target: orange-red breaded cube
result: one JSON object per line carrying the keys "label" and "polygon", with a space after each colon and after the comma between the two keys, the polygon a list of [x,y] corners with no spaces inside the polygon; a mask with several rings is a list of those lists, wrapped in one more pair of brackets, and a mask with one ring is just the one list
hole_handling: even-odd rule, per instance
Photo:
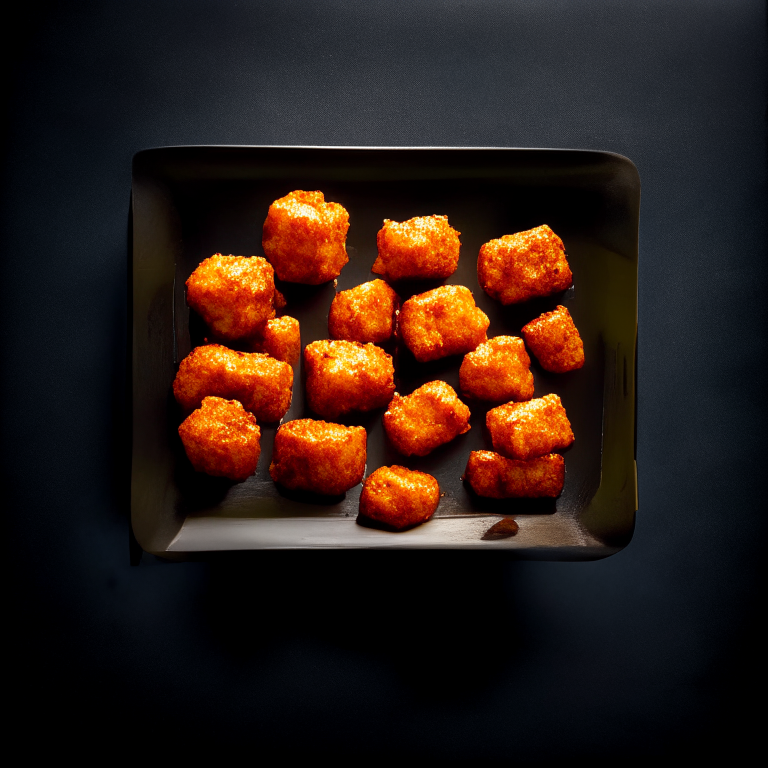
{"label": "orange-red breaded cube", "polygon": [[173,384],[174,397],[184,409],[191,410],[199,407],[206,396],[214,396],[237,400],[260,421],[271,422],[279,421],[289,409],[292,395],[293,371],[287,363],[275,359],[266,354],[239,352],[217,344],[196,347],[181,363]]}
{"label": "orange-red breaded cube", "polygon": [[373,273],[381,274],[394,281],[410,279],[445,279],[457,270],[460,249],[459,232],[452,228],[448,222],[448,217],[443,215],[421,216],[402,222],[397,222],[385,219],[383,226],[377,235],[378,256],[372,268]]}
{"label": "orange-red breaded cube", "polygon": [[524,498],[557,497],[561,492],[564,484],[565,464],[563,457],[558,454],[550,454],[523,461],[506,458],[492,451],[472,451],[469,457],[464,477],[477,495],[490,498]]}
{"label": "orange-red breaded cube", "polygon": [[353,411],[368,411],[387,405],[395,392],[393,358],[376,345],[342,340],[320,340],[307,345],[304,350],[307,402],[312,411],[323,418],[335,418]]}
{"label": "orange-red breaded cube", "polygon": [[345,492],[361,481],[365,472],[367,434],[365,428],[354,426],[350,427],[311,419],[299,419],[281,425],[276,432],[272,460],[269,470],[273,480],[289,489],[308,491],[326,495],[337,495]]}
{"label": "orange-red breaded cube", "polygon": [[276,359],[294,365],[299,359],[301,351],[300,328],[299,322],[294,318],[286,315],[281,317],[268,320],[260,336],[256,337],[252,344],[252,351],[267,354]]}
{"label": "orange-red breaded cube", "polygon": [[274,316],[273,300],[275,289],[273,268],[266,259],[255,256],[250,257],[216,254],[201,262],[186,281],[188,305],[200,315],[216,336],[229,341],[251,337],[260,331],[269,318]]}
{"label": "orange-red breaded cube", "polygon": [[477,263],[478,279],[483,290],[490,296],[505,305],[522,302],[537,297],[548,296],[568,288],[572,283],[572,275],[562,241],[546,224],[530,230],[513,234],[488,242],[481,247]]}
{"label": "orange-red breaded cube", "polygon": [[521,329],[526,343],[545,370],[556,373],[563,373],[581,368],[584,363],[584,355],[583,342],[567,308],[558,304],[556,310],[542,314]]}
{"label": "orange-red breaded cube", "polygon": [[385,281],[377,279],[362,284],[348,290],[337,293],[332,302],[328,318],[329,334],[332,338],[367,343],[381,344],[394,337],[400,302],[398,295]]}
{"label": "orange-red breaded cube", "polygon": [[403,305],[400,316],[400,333],[405,344],[419,362],[426,362],[457,354],[464,354],[473,350],[487,338],[486,333],[490,319],[476,306],[471,292],[468,288],[458,285],[442,286],[410,298]]}
{"label": "orange-red breaded cube", "polygon": [[323,192],[297,190],[271,203],[264,225],[262,242],[266,257],[272,264],[279,279],[289,282],[316,285],[337,278],[348,259],[345,245],[349,224],[349,217],[345,208],[337,203],[324,201]]}
{"label": "orange-red breaded cube", "polygon": [[424,522],[432,516],[438,507],[440,498],[440,490],[437,480],[429,474],[413,470],[397,465],[380,467],[366,479],[360,496],[359,511],[361,516],[387,524],[398,531]]}
{"label": "orange-red breaded cube", "polygon": [[403,397],[396,393],[383,417],[384,429],[391,443],[402,454],[409,455],[425,456],[438,447],[469,431],[470,410],[458,397],[452,387],[443,381],[431,381],[416,389],[411,395]]}
{"label": "orange-red breaded cube", "polygon": [[225,477],[240,482],[252,475],[256,469],[260,453],[260,429],[254,416],[245,410],[240,402],[216,397],[205,397],[201,407],[194,411],[183,421],[178,430],[188,458],[196,470],[214,476]]}
{"label": "orange-red breaded cube", "polygon": [[521,401],[528,400],[533,396],[534,390],[533,376],[530,370],[530,361],[522,338],[511,336],[498,336],[482,343],[473,351],[465,355],[459,371],[461,393],[467,397],[496,402]]}
{"label": "orange-red breaded cube", "polygon": [[553,393],[542,397],[519,403],[509,403],[490,410],[486,416],[486,424],[490,433],[494,449],[506,457],[524,461],[568,447],[575,439],[564,408],[559,397]]}

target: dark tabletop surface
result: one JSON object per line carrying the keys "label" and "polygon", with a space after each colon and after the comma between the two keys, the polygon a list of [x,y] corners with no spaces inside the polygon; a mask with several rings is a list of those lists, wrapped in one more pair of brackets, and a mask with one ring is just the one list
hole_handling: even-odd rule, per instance
{"label": "dark tabletop surface", "polygon": [[[765,546],[764,463],[766,344],[766,6],[757,0],[646,2],[539,0],[382,2],[154,2],[25,3],[23,17],[3,29],[5,108],[0,219],[2,342],[2,459],[6,549],[7,694],[16,715],[7,732],[31,753],[45,749],[83,754],[105,743],[102,761],[126,754],[180,756],[245,748],[249,757],[470,758],[542,761],[644,762],[653,757],[735,756],[756,742],[761,720],[748,695],[763,679],[759,558]],[[637,458],[640,502],[634,539],[620,554],[592,563],[518,562],[505,555],[455,552],[292,552],[205,563],[166,564],[147,555],[131,566],[128,517],[127,234],[132,155],[145,147],[187,144],[558,147],[609,150],[634,161],[641,177]]]}

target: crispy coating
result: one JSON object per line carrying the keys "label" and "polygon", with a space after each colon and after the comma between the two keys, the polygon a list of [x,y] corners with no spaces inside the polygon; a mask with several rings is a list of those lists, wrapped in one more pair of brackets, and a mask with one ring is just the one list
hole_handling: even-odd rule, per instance
{"label": "crispy coating", "polygon": [[187,304],[200,314],[216,336],[229,341],[250,337],[259,332],[270,317],[274,316],[273,300],[275,289],[273,268],[266,259],[260,257],[226,256],[218,253],[202,261],[187,280]]}
{"label": "crispy coating", "polygon": [[269,469],[272,479],[287,488],[312,492],[327,495],[337,495],[345,492],[361,481],[365,472],[367,434],[363,427],[351,427],[309,419],[299,419],[279,426],[275,437],[272,463]]}
{"label": "crispy coating", "polygon": [[260,454],[260,429],[254,416],[246,411],[240,402],[216,397],[205,397],[200,408],[189,415],[180,426],[178,430],[188,458],[197,471],[237,481],[245,480],[255,472]]}
{"label": "crispy coating", "polygon": [[452,440],[456,437],[469,431],[470,410],[458,397],[452,387],[442,381],[433,381],[423,385],[407,396],[403,397],[396,393],[383,417],[384,429],[393,446],[401,453],[407,456],[413,455],[424,456],[439,446]]}
{"label": "crispy coating", "polygon": [[429,474],[394,465],[379,468],[365,480],[359,503],[359,511],[362,516],[384,523],[398,530],[413,526],[424,522],[432,516],[439,505],[440,491],[437,480]]}
{"label": "crispy coating", "polygon": [[567,260],[562,241],[546,224],[533,229],[505,236],[487,243],[481,247],[477,265],[479,284],[488,295],[506,305],[553,294],[568,288],[572,282],[572,273]]}
{"label": "crispy coating", "polygon": [[534,458],[528,461],[509,459],[490,451],[472,451],[469,457],[464,477],[478,496],[493,498],[524,498],[557,497],[561,492],[564,484],[565,464],[563,457],[558,454],[550,454]]}
{"label": "crispy coating", "polygon": [[267,258],[272,264],[279,279],[289,282],[317,285],[337,277],[348,260],[345,244],[350,219],[345,208],[339,204],[331,202],[326,203],[322,192],[297,190],[271,203],[263,229],[263,247]]}
{"label": "crispy coating", "polygon": [[251,348],[253,352],[265,353],[276,359],[287,363],[293,366],[299,359],[301,351],[300,330],[299,321],[288,315],[268,320],[261,335],[255,338]]}
{"label": "crispy coating", "polygon": [[375,345],[341,340],[320,340],[307,345],[304,351],[307,402],[312,411],[324,418],[335,418],[353,411],[368,411],[387,405],[395,392],[393,360],[391,356]]}
{"label": "crispy coating", "polygon": [[511,336],[497,336],[483,343],[464,357],[459,372],[461,393],[467,397],[495,402],[524,401],[532,398],[534,391],[533,375],[530,371],[530,361],[522,338]]}
{"label": "crispy coating", "polygon": [[173,385],[174,395],[181,406],[187,410],[198,408],[206,396],[217,396],[238,401],[261,421],[274,422],[282,418],[290,406],[292,394],[293,372],[290,366],[265,354],[234,351],[217,343],[195,348],[181,363]]}
{"label": "crispy coating", "polygon": [[447,216],[439,215],[417,217],[401,223],[385,219],[384,224],[377,235],[378,256],[372,268],[373,273],[381,274],[394,281],[409,279],[445,279],[457,270],[460,248],[459,233],[449,225]]}
{"label": "crispy coating", "polygon": [[521,329],[526,343],[545,370],[556,373],[563,373],[581,368],[584,364],[583,342],[567,308],[559,304],[556,310],[542,314]]}
{"label": "crispy coating", "polygon": [[329,334],[332,338],[367,343],[379,344],[387,341],[395,335],[397,314],[400,306],[400,299],[394,290],[384,281],[378,279],[361,284],[349,290],[339,292],[334,298],[331,305],[328,320]]}
{"label": "crispy coating", "polygon": [[405,344],[419,362],[430,361],[456,354],[464,354],[473,350],[486,339],[486,333],[490,319],[476,306],[471,291],[467,288],[458,284],[439,287],[412,297],[403,304],[400,316],[400,333]]}
{"label": "crispy coating", "polygon": [[490,433],[494,449],[506,457],[525,461],[568,447],[575,439],[564,408],[558,395],[550,394],[543,397],[520,403],[509,403],[490,410],[486,417],[486,424]]}

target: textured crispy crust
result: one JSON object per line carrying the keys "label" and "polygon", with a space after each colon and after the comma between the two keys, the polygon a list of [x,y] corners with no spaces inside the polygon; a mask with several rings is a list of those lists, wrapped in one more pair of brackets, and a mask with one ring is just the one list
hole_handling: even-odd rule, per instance
{"label": "textured crispy crust", "polygon": [[578,369],[584,365],[584,357],[583,342],[567,308],[559,304],[556,310],[543,314],[522,328],[522,333],[528,346],[544,369],[551,372],[562,373]]}
{"label": "textured crispy crust", "polygon": [[292,394],[293,372],[290,366],[265,354],[237,352],[216,343],[195,348],[181,363],[173,385],[174,397],[186,411],[198,408],[206,396],[215,396],[237,400],[261,421],[274,422],[282,418],[290,406]]}
{"label": "textured crispy crust", "polygon": [[345,492],[361,481],[365,472],[367,435],[364,427],[351,427],[309,419],[300,419],[281,425],[277,431],[274,443],[273,458],[269,469],[272,480],[288,488],[328,495],[337,495]]}
{"label": "textured crispy crust", "polygon": [[254,340],[251,348],[253,352],[265,353],[278,360],[294,365],[299,359],[301,351],[300,330],[299,321],[288,315],[268,320],[261,335]]}
{"label": "textured crispy crust", "polygon": [[490,319],[476,306],[471,292],[464,286],[449,285],[440,287],[412,297],[403,304],[400,316],[400,332],[405,344],[419,362],[425,362],[456,354],[464,354],[473,350],[486,339],[486,333]]}
{"label": "textured crispy crust", "polygon": [[304,350],[307,402],[312,411],[324,418],[336,418],[352,411],[368,411],[387,405],[395,392],[393,360],[391,356],[375,345],[341,340],[320,340],[307,345]]}
{"label": "textured crispy crust", "polygon": [[550,394],[543,397],[520,403],[509,403],[490,410],[487,414],[486,421],[495,450],[507,457],[524,461],[568,447],[575,439],[564,408],[558,395]]}
{"label": "textured crispy crust", "polygon": [[372,268],[373,273],[382,274],[394,281],[409,279],[445,279],[457,270],[460,248],[459,233],[449,225],[447,216],[439,215],[417,217],[401,223],[386,219],[382,228],[377,235],[378,256]]}
{"label": "textured crispy crust", "polygon": [[275,290],[273,268],[266,259],[254,256],[250,257],[217,254],[201,262],[186,282],[188,305],[201,315],[214,334],[224,340],[235,340],[250,337],[259,332],[270,317],[274,315],[273,299]]}
{"label": "textured crispy crust", "polygon": [[338,293],[333,300],[330,309],[328,322],[329,334],[332,338],[367,343],[379,344],[387,341],[394,336],[396,328],[396,319],[400,304],[399,296],[386,282],[377,279]]}
{"label": "textured crispy crust", "polygon": [[256,469],[260,453],[260,430],[255,417],[244,409],[240,402],[216,397],[205,397],[201,406],[186,418],[178,430],[188,458],[197,471],[238,481],[246,480]]}
{"label": "textured crispy crust", "polygon": [[479,284],[488,295],[506,305],[553,294],[568,288],[572,282],[572,273],[567,261],[562,241],[546,224],[533,229],[505,236],[487,243],[481,247],[477,265]]}
{"label": "textured crispy crust", "polygon": [[549,454],[526,461],[509,459],[490,451],[472,451],[469,457],[464,477],[477,495],[492,498],[524,498],[557,497],[562,491],[565,474],[565,462],[560,454]]}
{"label": "textured crispy crust", "polygon": [[469,431],[470,410],[458,397],[452,387],[442,381],[432,381],[418,388],[410,395],[403,397],[396,393],[383,417],[384,429],[393,446],[401,453],[407,456],[413,455],[424,456],[439,446],[452,440],[456,437]]}
{"label": "textured crispy crust", "polygon": [[432,516],[439,505],[440,491],[437,480],[429,474],[394,465],[379,468],[366,479],[360,496],[359,511],[362,516],[387,524],[398,530],[424,522]]}
{"label": "textured crispy crust", "polygon": [[465,356],[460,368],[460,387],[462,394],[468,397],[495,402],[520,401],[528,400],[533,396],[534,390],[533,376],[530,370],[530,361],[522,338],[511,336],[498,336],[480,344],[476,349]]}
{"label": "textured crispy crust", "polygon": [[263,247],[267,258],[272,264],[279,279],[289,282],[317,285],[337,277],[348,260],[345,244],[349,223],[348,213],[342,205],[332,202],[326,203],[322,192],[297,190],[273,202],[269,209],[263,228]]}

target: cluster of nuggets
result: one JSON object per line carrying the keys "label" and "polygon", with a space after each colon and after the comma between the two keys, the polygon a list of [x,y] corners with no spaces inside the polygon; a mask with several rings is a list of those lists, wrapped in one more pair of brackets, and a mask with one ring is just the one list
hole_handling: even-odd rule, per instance
{"label": "cluster of nuggets", "polygon": [[[272,479],[286,488],[328,495],[340,495],[362,481],[365,473],[367,430],[334,422],[344,416],[386,407],[382,423],[390,444],[403,456],[424,456],[469,430],[470,409],[445,381],[430,381],[404,397],[396,392],[393,359],[381,346],[399,340],[420,363],[463,354],[459,377],[463,398],[500,404],[488,411],[486,421],[495,451],[472,451],[463,477],[478,495],[495,498],[557,496],[564,485],[564,460],[556,451],[569,447],[574,438],[565,410],[556,394],[535,399],[528,347],[546,371],[566,372],[583,366],[583,344],[567,309],[561,306],[524,326],[521,338],[506,335],[488,339],[489,318],[477,307],[471,292],[462,285],[443,285],[402,301],[389,282],[448,278],[458,268],[460,233],[451,227],[446,216],[424,216],[401,222],[386,220],[377,237],[378,255],[371,271],[384,277],[335,294],[328,317],[329,339],[309,343],[303,350],[307,404],[320,419],[298,419],[281,425],[276,432],[270,472]],[[340,204],[325,201],[323,192],[295,191],[271,203],[263,229],[264,258],[216,254],[202,262],[187,280],[187,302],[206,322],[211,338],[182,361],[172,388],[177,401],[188,414],[178,431],[195,470],[241,482],[255,471],[260,453],[260,421],[276,423],[286,415],[292,400],[293,370],[301,351],[299,322],[281,312],[287,305],[274,280],[314,285],[336,278],[348,260],[345,243],[350,217]],[[487,294],[505,305],[556,293],[571,285],[572,277],[561,239],[546,225],[484,244],[478,259],[478,281]],[[397,465],[377,469],[365,481],[360,500],[360,514],[398,531],[430,519],[439,504],[440,490],[435,477]]]}

